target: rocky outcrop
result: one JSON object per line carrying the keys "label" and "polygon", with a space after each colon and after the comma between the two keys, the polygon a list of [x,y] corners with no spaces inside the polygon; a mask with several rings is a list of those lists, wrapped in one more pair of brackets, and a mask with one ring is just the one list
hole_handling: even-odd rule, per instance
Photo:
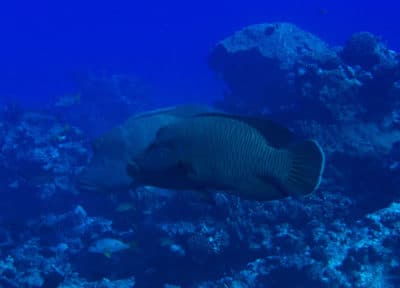
{"label": "rocky outcrop", "polygon": [[[210,55],[210,65],[226,82],[229,89],[220,105],[227,110],[245,114],[276,118],[304,134],[318,139],[326,152],[328,166],[320,189],[308,197],[262,203],[248,201],[223,193],[216,193],[213,206],[191,193],[178,193],[147,187],[112,196],[99,193],[86,194],[75,190],[74,178],[90,158],[89,144],[82,132],[51,114],[26,112],[13,105],[0,110],[0,182],[3,194],[0,234],[0,287],[135,287],[253,287],[400,287],[399,231],[400,225],[400,177],[400,98],[399,55],[387,48],[373,35],[366,33],[355,34],[343,48],[333,48],[318,38],[288,23],[251,25],[219,43]],[[94,107],[98,86],[114,95],[128,95],[132,88],[120,90],[121,77],[113,81],[87,87],[83,110]],[[92,245],[106,239],[131,247],[111,255],[105,246],[103,254],[90,252]]]}
{"label": "rocky outcrop", "polygon": [[[351,186],[351,194],[358,199],[360,206],[368,207],[373,203],[380,203],[374,208],[381,208],[395,198],[394,192],[389,191],[377,202],[371,201],[378,192],[372,188],[377,182],[369,183],[367,176],[374,170],[379,177],[379,182],[388,183],[398,172],[395,168],[399,160],[393,152],[400,142],[399,118],[400,96],[400,68],[399,55],[380,42],[377,37],[365,32],[353,35],[343,48],[331,47],[320,39],[291,24],[285,23],[251,25],[220,41],[212,51],[209,58],[210,67],[226,82],[228,89],[223,100],[219,105],[229,111],[254,115],[267,115],[280,120],[308,136],[312,136],[321,142],[328,154],[328,175],[341,175],[345,177],[335,180]],[[362,196],[355,191],[363,190]],[[369,186],[368,193],[363,185]],[[390,185],[386,190],[392,190]]]}
{"label": "rocky outcrop", "polygon": [[[300,213],[304,222],[318,225],[292,227],[297,219],[291,219],[283,237],[271,247],[287,244],[281,252],[269,251],[274,255],[279,255],[276,273],[270,271],[271,263],[268,257],[262,258],[267,264],[258,269],[260,277],[273,281],[278,278],[279,284],[293,285],[278,277],[286,271],[294,274],[299,273],[299,281],[306,286],[329,287],[376,287],[398,283],[398,279],[391,276],[399,270],[398,266],[387,266],[391,253],[400,249],[397,245],[392,245],[396,234],[393,224],[400,221],[397,209],[400,196],[397,188],[399,184],[400,108],[400,55],[389,49],[375,36],[367,32],[355,33],[343,47],[331,47],[319,38],[287,22],[249,26],[239,31],[217,44],[210,54],[209,65],[228,85],[224,98],[218,105],[224,109],[235,113],[273,117],[309,137],[317,139],[326,150],[327,164],[324,182],[320,191],[294,209],[290,201],[281,203],[283,211],[313,211],[309,214]],[[297,244],[304,253],[298,258],[295,253],[282,259],[282,251],[291,251]],[[376,219],[383,219],[382,214],[390,215],[392,225],[385,221],[372,225]],[[243,273],[254,275],[254,269],[245,269]],[[320,222],[315,222],[306,215],[314,215]],[[243,282],[242,277],[238,276],[231,281]],[[302,233],[313,236],[307,241]],[[373,275],[369,271],[381,271]],[[319,215],[320,209],[326,209]],[[305,243],[299,244],[301,238]]]}
{"label": "rocky outcrop", "polygon": [[304,68],[310,65],[331,69],[337,67],[340,61],[338,55],[324,42],[317,37],[300,29],[294,25],[287,23],[278,23],[274,24],[263,24],[246,27],[220,42],[212,51],[209,59],[210,67],[227,82],[229,89],[222,104],[231,109],[235,107],[239,110],[251,109],[261,113],[271,111],[277,112],[281,109],[288,109],[297,100],[296,77],[300,74],[305,73]]}

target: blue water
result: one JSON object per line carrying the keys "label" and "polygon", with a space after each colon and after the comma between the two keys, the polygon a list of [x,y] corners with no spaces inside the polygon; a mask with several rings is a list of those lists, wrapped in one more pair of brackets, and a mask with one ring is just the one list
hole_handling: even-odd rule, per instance
{"label": "blue water", "polygon": [[17,2],[9,1],[2,4],[0,26],[2,38],[1,56],[1,91],[10,98],[16,97],[25,103],[34,104],[51,100],[58,94],[75,88],[71,79],[76,71],[97,70],[105,70],[117,73],[135,73],[155,84],[160,93],[176,99],[188,98],[197,100],[206,97],[218,97],[218,87],[205,62],[209,51],[220,39],[245,26],[258,23],[280,21],[292,22],[309,31],[318,35],[331,44],[341,44],[354,32],[367,30],[380,36],[394,49],[400,47],[397,28],[398,24],[396,1],[386,1],[381,5],[371,1],[296,1],[252,1],[213,1],[194,4],[184,1],[153,2],[107,1],[63,1]]}
{"label": "blue water", "polygon": [[[71,0],[67,1],[5,1],[0,8],[0,287],[86,287],[242,288],[287,287],[400,287],[400,50],[398,1],[289,0],[281,1],[115,1]],[[251,117],[250,123],[264,123],[266,117],[293,131],[299,139],[312,138],[323,148],[326,162],[321,184],[316,191],[304,197],[286,197],[273,201],[253,201],[207,187],[186,193],[145,185],[139,186],[83,189],[79,177],[96,160],[96,145],[106,144],[98,138],[137,113],[187,103],[205,105],[231,114]],[[112,158],[126,148],[119,142],[124,140],[113,136],[105,153]],[[116,182],[116,168],[97,177]],[[131,136],[139,143],[141,130]],[[231,44],[216,45],[225,39],[233,40]],[[242,45],[246,47],[240,52],[229,51]],[[102,240],[107,247],[95,248]],[[233,42],[237,34],[245,40]],[[128,165],[123,158],[123,172]],[[250,25],[272,23],[265,26]]]}

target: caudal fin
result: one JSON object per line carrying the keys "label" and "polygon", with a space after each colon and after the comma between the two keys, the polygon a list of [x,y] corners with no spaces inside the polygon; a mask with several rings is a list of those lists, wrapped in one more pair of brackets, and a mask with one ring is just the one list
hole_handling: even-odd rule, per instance
{"label": "caudal fin", "polygon": [[292,159],[289,173],[284,181],[283,185],[288,194],[293,195],[305,195],[311,193],[317,189],[320,183],[325,164],[325,157],[321,147],[315,140],[307,140],[303,142],[295,144],[289,148],[289,154],[291,159]]}

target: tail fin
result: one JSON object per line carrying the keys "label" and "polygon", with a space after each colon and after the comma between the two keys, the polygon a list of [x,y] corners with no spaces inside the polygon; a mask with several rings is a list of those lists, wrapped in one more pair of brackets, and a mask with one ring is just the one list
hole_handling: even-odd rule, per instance
{"label": "tail fin", "polygon": [[289,148],[289,155],[291,155],[292,160],[292,164],[290,168],[289,173],[283,183],[284,189],[291,195],[304,195],[309,194],[316,190],[320,183],[325,164],[325,156],[319,144],[313,140],[307,140],[303,142],[295,144]]}

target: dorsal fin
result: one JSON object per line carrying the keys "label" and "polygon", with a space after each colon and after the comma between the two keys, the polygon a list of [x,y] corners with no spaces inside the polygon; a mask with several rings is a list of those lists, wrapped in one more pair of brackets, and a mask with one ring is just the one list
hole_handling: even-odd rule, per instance
{"label": "dorsal fin", "polygon": [[234,115],[215,112],[208,113],[202,113],[194,116],[197,117],[221,117],[228,118],[236,120],[241,121],[256,129],[261,133],[271,146],[276,148],[280,148],[285,147],[294,142],[295,138],[295,134],[287,128],[269,119],[238,115]]}
{"label": "dorsal fin", "polygon": [[133,116],[136,119],[142,118],[151,117],[156,115],[165,114],[171,115],[184,118],[193,116],[198,114],[209,113],[210,113],[216,110],[215,109],[209,106],[197,104],[185,104],[181,105],[173,106],[161,108],[155,110],[139,113]]}

